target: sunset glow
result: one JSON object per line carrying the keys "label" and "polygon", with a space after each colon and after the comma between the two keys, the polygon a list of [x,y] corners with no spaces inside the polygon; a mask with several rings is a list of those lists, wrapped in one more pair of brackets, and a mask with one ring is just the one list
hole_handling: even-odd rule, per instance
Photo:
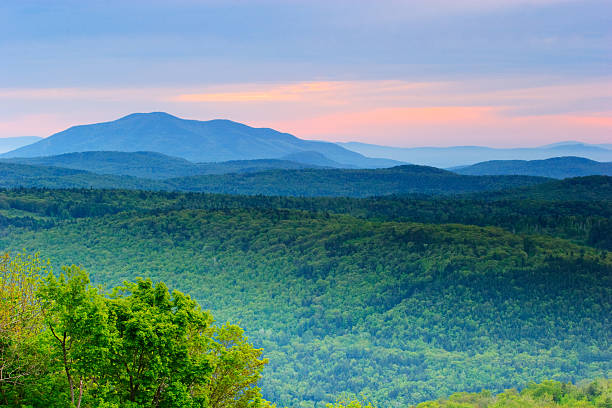
{"label": "sunset glow", "polygon": [[[0,137],[27,135],[48,136],[73,125],[114,120],[132,112],[166,111],[180,117],[202,120],[225,118],[260,127],[272,127],[302,138],[387,144],[399,146],[484,144],[492,146],[540,145],[568,139],[594,143],[609,143],[611,131],[612,93],[610,29],[603,16],[610,12],[609,2],[566,0],[478,1],[387,2],[378,5],[360,1],[357,8],[344,1],[329,3],[317,1],[287,3],[271,0],[252,5],[217,2],[181,2],[173,7],[163,1],[147,4],[147,19],[133,23],[128,14],[140,9],[140,1],[121,3],[125,13],[117,17],[95,2],[67,8],[41,7],[35,15],[17,2],[4,10],[10,21],[1,28],[0,52],[10,57],[0,68]],[[82,36],[67,35],[68,28],[83,32]],[[540,26],[541,16],[546,15],[550,25]],[[453,36],[461,32],[460,44]]]}

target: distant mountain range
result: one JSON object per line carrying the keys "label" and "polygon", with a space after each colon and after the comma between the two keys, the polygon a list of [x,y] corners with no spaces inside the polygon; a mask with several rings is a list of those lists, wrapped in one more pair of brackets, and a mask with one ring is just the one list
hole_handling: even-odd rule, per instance
{"label": "distant mountain range", "polygon": [[[250,173],[274,170],[329,169],[346,167],[316,152],[303,152],[285,156],[281,159],[240,160],[214,163],[193,163],[184,159],[153,152],[116,152],[96,151],[92,152],[69,153],[53,156],[0,159],[0,162],[24,164],[38,166],[48,166],[87,171],[99,174],[130,176],[156,180],[203,175],[216,175],[236,173]],[[578,157],[563,157],[551,159],[530,161],[509,160],[505,161],[490,161],[448,169],[456,173],[466,175],[521,175],[554,178],[564,178],[594,175],[612,175],[612,163],[602,163]]]}
{"label": "distant mountain range", "polygon": [[0,188],[30,187],[47,188],[99,188],[184,191],[253,195],[306,196],[343,196],[356,197],[379,196],[395,194],[454,194],[501,190],[507,188],[535,185],[551,179],[527,176],[468,176],[430,167],[409,165],[383,169],[326,169],[276,170],[215,175],[200,175],[162,180],[155,180],[130,176],[104,175],[74,169],[4,162],[0,163]]}
{"label": "distant mountain range", "polygon": [[291,155],[317,152],[327,159],[346,167],[375,168],[390,167],[403,163],[387,159],[372,159],[329,142],[303,140],[289,134],[266,128],[255,128],[228,120],[218,120],[202,121],[182,119],[163,112],[135,113],[114,121],[87,125],[75,126],[32,144],[25,146],[4,154],[4,158],[49,156],[67,153],[93,151],[111,151],[128,152],[145,151],[162,153],[196,162],[219,162],[233,160],[278,159]]}
{"label": "distant mountain range", "polygon": [[[560,178],[593,175],[610,175],[612,163],[612,144],[591,145],[574,141],[567,141],[534,148],[497,149],[478,146],[399,148],[350,142],[337,144],[327,142],[303,140],[289,134],[266,128],[255,128],[228,120],[199,121],[182,119],[163,112],[131,114],[115,121],[88,125],[75,126],[46,138],[26,137],[0,139],[0,147],[18,147],[0,155],[0,162],[58,167],[91,172],[104,175],[130,176],[151,180],[155,180],[212,175],[250,173],[274,170],[336,169],[362,169],[387,168],[410,163],[448,169],[463,175],[518,175]],[[228,177],[236,182],[241,178]]]}
{"label": "distant mountain range", "polygon": [[32,136],[21,136],[19,137],[10,137],[0,138],[0,153],[4,153],[36,142],[42,140],[42,137]]}
{"label": "distant mountain range", "polygon": [[469,175],[524,175],[548,177],[560,179],[572,177],[595,175],[603,175],[612,176],[612,162],[607,162],[603,163],[579,157],[558,157],[549,159],[528,161],[520,160],[498,160],[482,162],[469,166],[451,169],[453,171],[460,174]]}
{"label": "distant mountain range", "polygon": [[[214,163],[193,163],[185,159],[169,156],[154,152],[119,152],[96,151],[92,152],[66,153],[61,155],[25,158],[16,158],[0,159],[0,162],[25,164],[39,166],[49,166],[80,170],[101,174],[122,175],[153,179],[163,179],[199,175],[252,172],[279,169],[296,169],[332,167],[301,163],[289,160],[273,159],[243,160]],[[288,157],[305,160],[309,159],[326,163],[336,163],[330,160],[324,160],[315,155],[302,157],[289,155]]]}
{"label": "distant mountain range", "polygon": [[541,160],[555,157],[570,156],[582,157],[602,162],[612,161],[612,146],[604,144],[600,145],[593,145],[577,142],[563,142],[550,145],[532,148],[494,148],[478,146],[430,147],[403,148],[351,142],[338,144],[343,147],[370,157],[384,158],[408,162],[414,164],[446,168],[469,165],[489,160]]}

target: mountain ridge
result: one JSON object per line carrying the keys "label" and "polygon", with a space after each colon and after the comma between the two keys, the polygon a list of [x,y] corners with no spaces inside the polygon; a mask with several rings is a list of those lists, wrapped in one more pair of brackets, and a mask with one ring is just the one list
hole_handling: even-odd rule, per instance
{"label": "mountain ridge", "polygon": [[65,168],[89,171],[94,173],[129,176],[152,179],[165,179],[180,177],[210,174],[219,174],[249,172],[277,169],[289,169],[318,168],[322,166],[281,159],[261,159],[212,163],[194,163],[182,158],[170,156],[155,152],[128,152],[106,151],[94,151],[90,152],[63,153],[59,155],[28,158],[14,158],[0,159],[0,162]]}
{"label": "mountain ridge", "polygon": [[485,161],[496,160],[540,160],[563,156],[575,156],[603,162],[612,161],[612,150],[604,144],[598,145],[592,145],[579,142],[577,143],[561,142],[551,145],[536,147],[508,148],[496,148],[483,146],[417,147],[405,148],[355,142],[338,142],[340,146],[371,157],[387,158],[421,165],[425,165],[443,168],[471,165]]}
{"label": "mountain ridge", "polygon": [[184,191],[247,195],[290,196],[332,196],[361,197],[391,195],[414,194],[448,195],[498,190],[542,183],[551,179],[539,177],[523,176],[471,176],[461,175],[445,170],[425,166],[407,165],[383,169],[312,169],[276,170],[223,174],[200,175],[157,180],[120,175],[102,175],[87,171],[56,167],[0,162],[0,188],[34,187],[39,188],[86,188]]}
{"label": "mountain ridge", "polygon": [[596,175],[612,176],[612,162],[600,162],[580,157],[570,156],[538,160],[494,160],[482,162],[469,166],[462,166],[461,168],[449,169],[459,174],[470,175],[523,175],[548,177],[561,179],[563,178]]}

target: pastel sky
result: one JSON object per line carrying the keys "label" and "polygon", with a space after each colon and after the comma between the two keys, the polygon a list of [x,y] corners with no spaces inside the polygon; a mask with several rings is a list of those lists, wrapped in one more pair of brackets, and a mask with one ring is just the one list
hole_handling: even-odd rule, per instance
{"label": "pastel sky", "polygon": [[272,127],[303,138],[409,146],[485,145],[494,146],[534,146],[565,140],[577,140],[593,143],[612,143],[612,0],[110,0],[1,0],[0,5],[0,137],[31,135],[46,136],[74,125],[112,120],[133,112],[165,111],[181,117],[199,119],[227,118],[255,126]]}

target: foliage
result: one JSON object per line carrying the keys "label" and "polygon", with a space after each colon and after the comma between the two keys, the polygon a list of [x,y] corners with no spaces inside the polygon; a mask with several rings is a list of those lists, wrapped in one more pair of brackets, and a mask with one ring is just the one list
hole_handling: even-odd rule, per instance
{"label": "foliage", "polygon": [[540,384],[532,383],[520,392],[515,389],[507,390],[495,396],[486,390],[479,393],[457,393],[445,398],[434,401],[420,403],[414,408],[560,408],[564,407],[573,408],[607,408],[612,406],[612,380],[603,380],[587,383],[581,386],[575,386],[570,383],[564,383],[548,380]]}
{"label": "foliage", "polygon": [[[547,380],[539,384],[531,383],[520,392],[515,389],[506,390],[498,395],[493,395],[489,390],[483,390],[478,393],[470,393],[462,392],[453,394],[447,398],[441,398],[435,401],[422,402],[411,408],[560,408],[564,407],[573,408],[607,408],[612,406],[612,380],[600,380],[576,386],[570,383],[564,383]],[[327,404],[326,408],[375,408],[371,403],[356,399],[345,402],[338,402],[334,404]]]}
{"label": "foliage", "polygon": [[[256,408],[269,406],[268,402],[262,399],[258,385],[263,367],[268,362],[260,358],[262,351],[249,344],[238,326],[227,324],[221,327],[212,326],[212,317],[187,295],[177,291],[170,293],[163,283],[154,284],[149,280],[139,279],[136,283],[127,282],[108,293],[90,284],[89,277],[82,268],[73,266],[64,268],[57,278],[51,271],[45,280],[28,280],[30,285],[21,285],[15,292],[31,296],[27,301],[40,312],[23,317],[30,323],[38,323],[36,329],[29,329],[28,336],[13,336],[8,339],[20,350],[46,350],[46,354],[38,359],[37,371],[24,371],[23,376],[28,375],[27,381],[16,381],[14,376],[0,383],[1,403],[10,406],[83,407],[203,407],[210,408],[233,407]],[[12,259],[5,255],[4,262],[13,275],[30,277],[31,271],[40,272],[38,257]],[[2,307],[7,307],[3,297]]]}
{"label": "foliage", "polygon": [[42,357],[35,346],[35,340],[42,327],[42,310],[40,302],[36,297],[36,289],[41,276],[48,266],[36,256],[25,256],[21,255],[11,258],[7,255],[1,255],[0,260],[0,393],[5,401],[9,398],[8,393],[13,385],[38,372],[41,368]]}
{"label": "foliage", "polygon": [[55,262],[79,263],[91,271],[94,283],[112,286],[141,275],[189,293],[222,321],[239,321],[250,339],[271,360],[259,385],[265,397],[286,406],[322,407],[344,390],[354,395],[363,392],[379,406],[399,407],[463,390],[476,391],[486,387],[496,392],[549,378],[566,381],[609,376],[610,364],[612,261],[610,252],[576,243],[585,243],[593,225],[601,225],[603,237],[611,209],[608,201],[567,201],[564,196],[575,198],[567,191],[560,201],[475,196],[458,198],[394,197],[363,199],[332,198],[238,197],[177,193],[83,190],[12,190],[0,195],[9,223],[18,218],[23,226],[11,223],[0,238],[0,245],[8,249],[39,249]]}
{"label": "foliage", "polygon": [[211,407],[224,408],[238,407],[242,408],[253,407],[252,401],[259,399],[261,389],[257,387],[263,367],[269,360],[260,358],[264,350],[255,348],[244,339],[243,330],[239,326],[226,323],[224,326],[211,328],[211,335],[216,341],[212,343],[211,353],[212,359],[212,364],[215,368],[212,374],[212,380],[208,387],[207,393]]}
{"label": "foliage", "polygon": [[455,223],[485,226],[497,226],[514,233],[550,235],[605,249],[612,249],[609,232],[612,215],[612,177],[585,177],[542,184],[535,189],[520,189],[497,193],[483,193],[451,197],[408,196],[404,197],[394,196],[361,199],[341,197],[315,197],[307,198],[252,196],[236,196],[190,193],[110,190],[14,190],[0,191],[0,227],[28,228],[36,230],[48,228],[58,223],[75,218],[99,217],[129,211],[163,214],[172,210],[193,209],[212,210],[249,208],[272,209],[297,209],[324,214],[331,213],[348,214],[355,217],[379,221],[392,221],[434,223]]}

